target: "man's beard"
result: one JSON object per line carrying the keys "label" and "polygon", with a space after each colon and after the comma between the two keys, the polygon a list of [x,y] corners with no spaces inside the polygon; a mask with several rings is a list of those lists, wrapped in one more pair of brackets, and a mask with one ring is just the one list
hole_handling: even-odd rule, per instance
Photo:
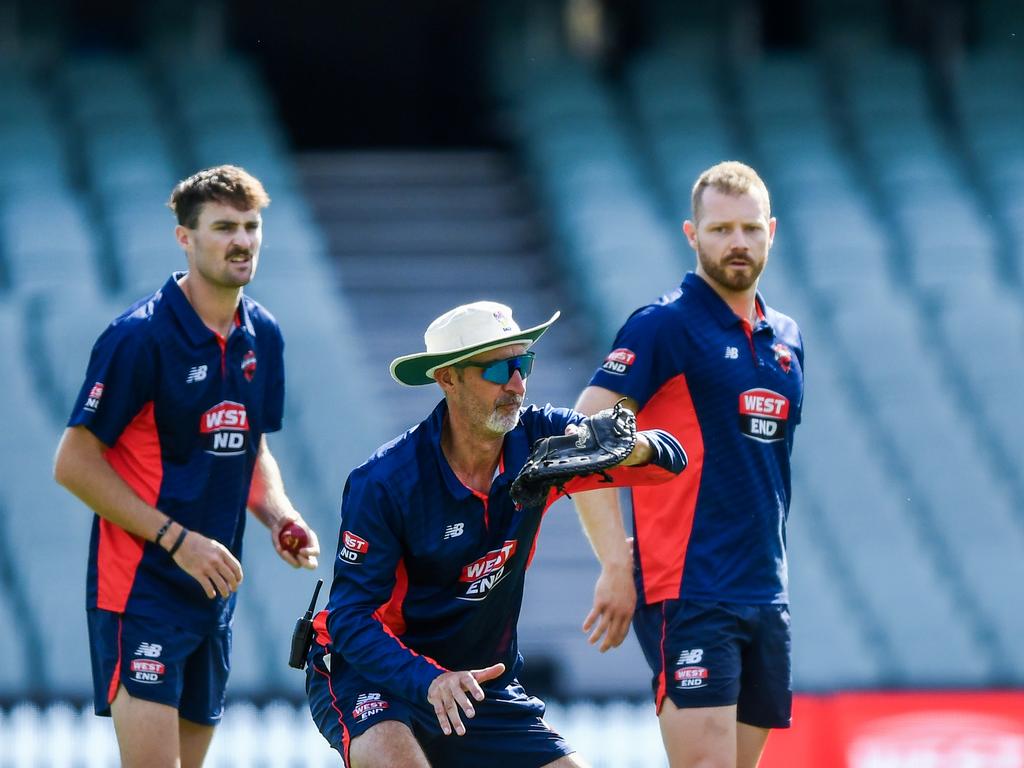
{"label": "man's beard", "polygon": [[[515,399],[510,399],[506,402],[498,403],[486,419],[485,426],[488,430],[496,434],[505,434],[514,429],[518,422],[519,418],[519,411],[522,401],[517,398]],[[499,409],[498,406],[506,404],[510,405],[515,404],[516,406],[515,410],[507,409]]]}
{"label": "man's beard", "polygon": [[733,256],[724,257],[721,261],[717,261],[707,256],[698,244],[698,258],[705,273],[717,283],[733,291],[745,291],[755,285],[764,268],[766,260],[757,263],[753,258],[742,256],[750,265],[752,270],[748,273],[736,272],[729,273],[730,267],[725,263],[737,257]]}

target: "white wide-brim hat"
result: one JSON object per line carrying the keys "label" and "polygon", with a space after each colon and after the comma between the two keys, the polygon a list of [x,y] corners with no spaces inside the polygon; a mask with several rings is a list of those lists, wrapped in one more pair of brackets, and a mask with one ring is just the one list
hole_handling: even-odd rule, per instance
{"label": "white wide-brim hat", "polygon": [[418,386],[434,383],[433,374],[435,370],[472,357],[480,353],[512,344],[523,343],[530,347],[561,314],[557,310],[546,323],[522,331],[512,317],[512,309],[502,304],[489,301],[479,301],[457,307],[440,316],[431,323],[424,335],[426,351],[396,358],[390,365],[391,376],[400,383],[409,386]]}

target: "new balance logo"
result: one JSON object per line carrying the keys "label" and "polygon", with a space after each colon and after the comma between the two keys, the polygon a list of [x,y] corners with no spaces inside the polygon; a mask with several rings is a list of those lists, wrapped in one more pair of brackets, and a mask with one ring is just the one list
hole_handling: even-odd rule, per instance
{"label": "new balance logo", "polygon": [[201,382],[207,378],[208,366],[204,364],[190,368],[186,380],[186,384]]}
{"label": "new balance logo", "polygon": [[700,663],[703,657],[703,648],[697,648],[695,649],[682,651],[677,662],[677,665],[687,665]]}
{"label": "new balance logo", "polygon": [[144,656],[150,658],[158,658],[162,652],[162,645],[158,644],[154,644],[146,642],[142,642],[135,652],[134,656]]}
{"label": "new balance logo", "polygon": [[446,540],[461,536],[464,532],[464,523],[460,522],[447,526],[444,533],[443,540]]}
{"label": "new balance logo", "polygon": [[727,359],[732,359],[734,360],[739,358],[739,351],[737,347],[731,346],[726,346],[724,357]]}

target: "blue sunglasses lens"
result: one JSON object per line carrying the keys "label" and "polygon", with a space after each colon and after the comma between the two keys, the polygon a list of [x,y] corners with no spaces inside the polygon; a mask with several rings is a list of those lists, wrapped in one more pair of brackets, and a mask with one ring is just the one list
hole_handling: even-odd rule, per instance
{"label": "blue sunglasses lens", "polygon": [[515,371],[518,371],[524,380],[529,376],[532,370],[534,355],[531,351],[520,355],[506,359],[496,361],[482,369],[482,377],[486,380],[498,384],[504,385],[510,380]]}

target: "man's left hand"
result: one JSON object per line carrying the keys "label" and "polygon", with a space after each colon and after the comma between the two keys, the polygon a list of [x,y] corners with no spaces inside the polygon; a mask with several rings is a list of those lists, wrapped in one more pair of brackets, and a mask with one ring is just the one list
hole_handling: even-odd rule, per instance
{"label": "man's left hand", "polygon": [[[283,517],[276,521],[270,529],[272,543],[278,555],[286,562],[294,568],[302,567],[312,570],[318,568],[318,557],[320,553],[320,549],[316,532],[299,516],[294,518]],[[280,533],[283,528],[293,523],[303,529],[306,534],[308,541],[307,545],[299,550],[297,554],[293,554],[282,546],[280,540]]]}

